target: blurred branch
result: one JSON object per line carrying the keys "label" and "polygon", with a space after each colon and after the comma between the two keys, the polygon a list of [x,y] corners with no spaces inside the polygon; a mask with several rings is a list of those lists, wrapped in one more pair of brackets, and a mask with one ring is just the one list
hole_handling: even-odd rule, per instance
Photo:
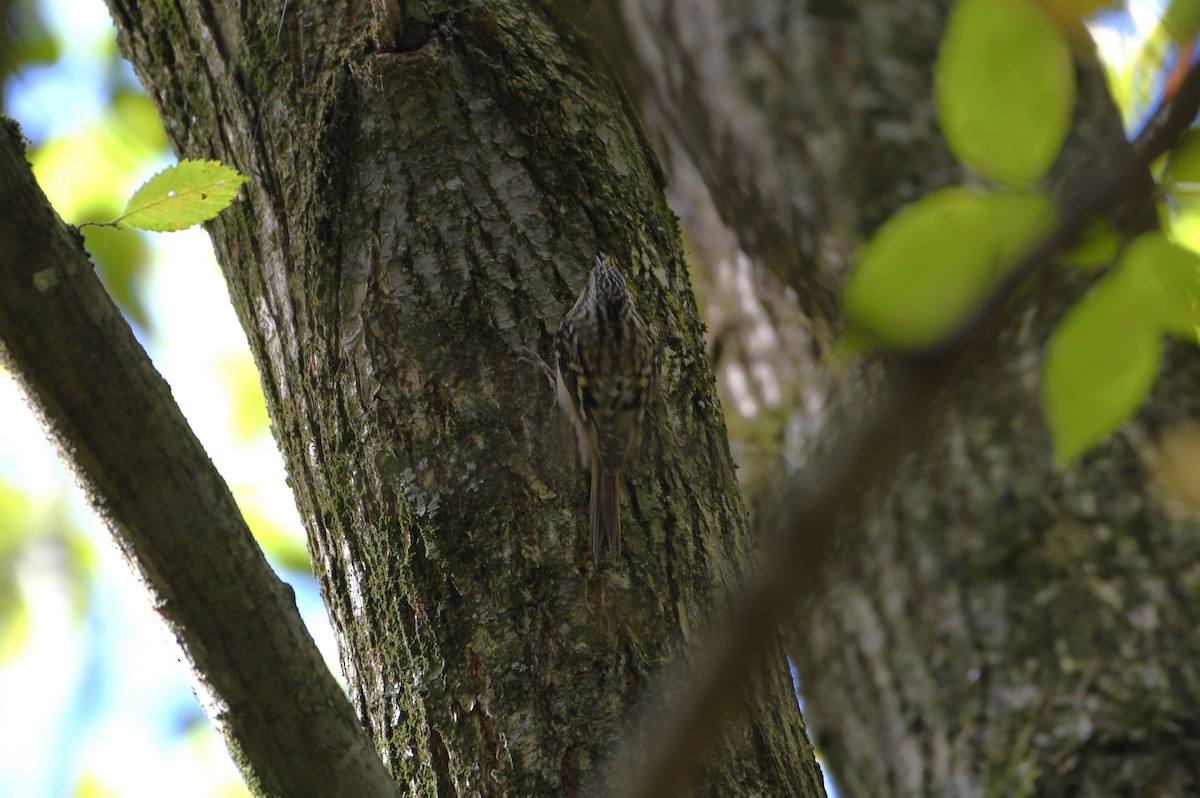
{"label": "blurred branch", "polygon": [[276,577],[250,534],[228,488],[185,421],[170,392],[95,275],[77,232],[62,223],[49,205],[25,161],[23,140],[17,124],[0,116],[0,307],[0,363],[13,373],[46,432],[150,594],[154,606],[180,644],[193,670],[197,694],[253,789],[270,795],[396,796],[396,787],[300,619],[291,589]]}
{"label": "blurred branch", "polygon": [[1014,291],[1038,271],[1051,255],[1074,242],[1090,219],[1130,201],[1131,187],[1143,185],[1149,164],[1170,149],[1195,118],[1200,105],[1200,67],[1193,67],[1173,99],[1159,108],[1146,131],[1113,168],[1093,172],[1066,192],[1058,226],[1025,256],[973,316],[945,338],[922,351],[897,356],[879,399],[854,428],[847,430],[826,461],[810,468],[807,478],[781,513],[780,533],[763,558],[762,569],[720,632],[702,670],[680,707],[668,718],[667,726],[645,740],[648,756],[629,795],[647,798],[674,794],[717,735],[721,720],[736,707],[744,685],[788,613],[819,591],[837,545],[839,521],[852,515],[872,489],[891,475],[904,455],[919,449],[938,418],[936,398],[993,339],[1003,310]]}

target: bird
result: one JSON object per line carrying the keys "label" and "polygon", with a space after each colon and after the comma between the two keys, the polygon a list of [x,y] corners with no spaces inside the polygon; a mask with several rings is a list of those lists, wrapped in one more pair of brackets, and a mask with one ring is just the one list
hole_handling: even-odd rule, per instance
{"label": "bird", "polygon": [[561,321],[555,340],[556,371],[555,388],[557,403],[576,429],[580,460],[591,475],[589,512],[592,553],[598,568],[605,543],[614,562],[621,556],[620,473],[628,465],[638,445],[657,380],[658,361],[656,337],[639,312],[614,258],[597,255],[590,276],[574,305]]}

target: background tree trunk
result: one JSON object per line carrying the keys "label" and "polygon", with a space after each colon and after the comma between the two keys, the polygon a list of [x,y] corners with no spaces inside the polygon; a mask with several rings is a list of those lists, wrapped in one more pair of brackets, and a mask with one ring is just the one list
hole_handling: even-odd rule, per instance
{"label": "background tree trunk", "polygon": [[[662,174],[603,61],[566,23],[539,7],[475,4],[335,5],[294,0],[268,12],[226,3],[156,4],[111,0],[122,46],[157,105],[180,156],[222,159],[254,178],[245,200],[210,226],[230,291],[263,377],[271,417],[309,535],[315,570],[335,624],[351,697],[397,780],[417,795],[574,795],[622,750],[635,707],[677,688],[657,676],[727,602],[748,571],[753,551],[672,216],[662,200]],[[549,360],[553,333],[599,251],[616,255],[662,345],[665,365],[646,443],[626,479],[626,557],[594,570],[584,546],[588,481],[578,466],[571,433],[528,349]],[[751,682],[742,718],[729,725],[698,782],[702,795],[819,794],[821,790],[781,649]]]}
{"label": "background tree trunk", "polygon": [[[1199,790],[1197,722],[1197,527],[1158,490],[1155,475],[1179,430],[1195,420],[1199,361],[1193,348],[1171,350],[1154,395],[1135,421],[1065,474],[1054,473],[1038,395],[1039,349],[1079,282],[1068,274],[1041,291],[1004,342],[1003,357],[966,376],[940,435],[908,463],[893,488],[873,501],[860,538],[823,601],[796,622],[793,646],[817,739],[843,795],[1181,795]],[[717,303],[714,344],[738,374],[757,417],[730,423],[751,477],[805,464],[813,446],[870,398],[871,380],[823,371],[819,359],[838,329],[837,296],[857,248],[892,211],[932,189],[964,179],[938,137],[932,104],[932,67],[949,2],[762,2],[750,14],[740,2],[660,0],[620,4],[618,14],[597,13],[588,24],[614,56],[664,159],[684,229],[702,257],[701,296],[707,284],[745,286],[741,309]],[[1057,179],[1104,165],[1123,139],[1099,72],[1083,66],[1076,128],[1057,169]],[[772,296],[780,282],[794,290],[796,313]],[[1143,205],[1124,219],[1126,230],[1146,229]],[[787,353],[753,346],[766,329]],[[770,484],[764,478],[747,485],[753,503]],[[780,389],[773,413],[766,385]]]}

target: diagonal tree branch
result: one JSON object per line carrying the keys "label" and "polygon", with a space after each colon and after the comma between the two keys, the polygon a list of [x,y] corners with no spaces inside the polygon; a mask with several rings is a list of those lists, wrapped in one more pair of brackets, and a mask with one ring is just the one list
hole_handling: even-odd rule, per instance
{"label": "diagonal tree branch", "polygon": [[959,328],[924,350],[899,357],[879,400],[810,476],[781,514],[780,535],[743,600],[722,627],[704,671],[696,679],[687,698],[648,746],[650,751],[629,795],[649,797],[669,794],[681,784],[717,734],[721,720],[736,707],[744,679],[777,634],[781,623],[797,604],[816,595],[838,543],[839,521],[852,515],[865,496],[892,474],[903,456],[920,448],[939,416],[938,398],[951,376],[959,373],[993,338],[1003,310],[1015,290],[1041,269],[1050,256],[1073,242],[1092,218],[1130,201],[1131,187],[1140,185],[1150,164],[1174,145],[1200,111],[1200,65],[1192,69],[1173,98],[1165,102],[1127,157],[1110,169],[1088,175],[1065,193],[1058,226],[1021,260],[1006,279]]}
{"label": "diagonal tree branch", "polygon": [[172,395],[96,277],[78,235],[54,214],[25,161],[23,139],[15,122],[0,118],[0,297],[0,362],[15,375],[47,434],[137,574],[186,655],[203,708],[224,737],[251,788],[261,794],[396,796],[396,787],[302,623],[290,588],[275,576],[249,532],[228,489],[187,424]]}

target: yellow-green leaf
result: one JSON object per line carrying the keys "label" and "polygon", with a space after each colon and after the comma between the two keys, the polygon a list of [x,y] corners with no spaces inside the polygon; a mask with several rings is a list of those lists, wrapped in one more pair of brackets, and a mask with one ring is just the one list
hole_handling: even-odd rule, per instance
{"label": "yellow-green leaf", "polygon": [[1163,13],[1161,25],[1175,41],[1185,41],[1191,39],[1200,29],[1200,2],[1196,0],[1172,0]]}
{"label": "yellow-green leaf", "polygon": [[846,312],[853,340],[860,346],[910,350],[930,345],[962,323],[1029,247],[1050,227],[1056,217],[1052,203],[1041,194],[1004,192],[995,195],[958,186],[931,194],[899,212],[877,232],[865,249],[846,289]]}
{"label": "yellow-green leaf", "polygon": [[145,230],[162,232],[182,230],[210,219],[230,204],[239,187],[249,179],[235,170],[216,161],[184,160],[175,166],[167,168],[150,179],[134,193],[117,222]]}
{"label": "yellow-green leaf", "polygon": [[1149,296],[1149,309],[1159,330],[1196,343],[1200,324],[1200,257],[1191,251],[1170,242],[1163,234],[1155,232],[1142,235],[1129,246],[1121,263],[1120,270],[1126,280],[1137,281],[1140,285],[1135,290],[1142,291]]}
{"label": "yellow-green leaf", "polygon": [[1170,197],[1177,204],[1186,204],[1195,205],[1200,197],[1200,131],[1192,129],[1185,132],[1170,153],[1163,174],[1163,186]]}
{"label": "yellow-green leaf", "polygon": [[1054,444],[1056,465],[1064,468],[1115,430],[1136,411],[1151,390],[1161,363],[1161,334],[1151,309],[1153,300],[1142,281],[1132,280],[1118,272],[1102,280],[1064,316],[1048,343],[1042,382],[1043,401]]}
{"label": "yellow-green leaf", "polygon": [[951,15],[936,66],[936,98],[940,125],[951,150],[964,164],[985,177],[1015,185],[1029,185],[1042,177],[1056,158],[1069,128],[1074,95],[1074,74],[1069,47],[1053,20],[1031,0],[960,0]]}

